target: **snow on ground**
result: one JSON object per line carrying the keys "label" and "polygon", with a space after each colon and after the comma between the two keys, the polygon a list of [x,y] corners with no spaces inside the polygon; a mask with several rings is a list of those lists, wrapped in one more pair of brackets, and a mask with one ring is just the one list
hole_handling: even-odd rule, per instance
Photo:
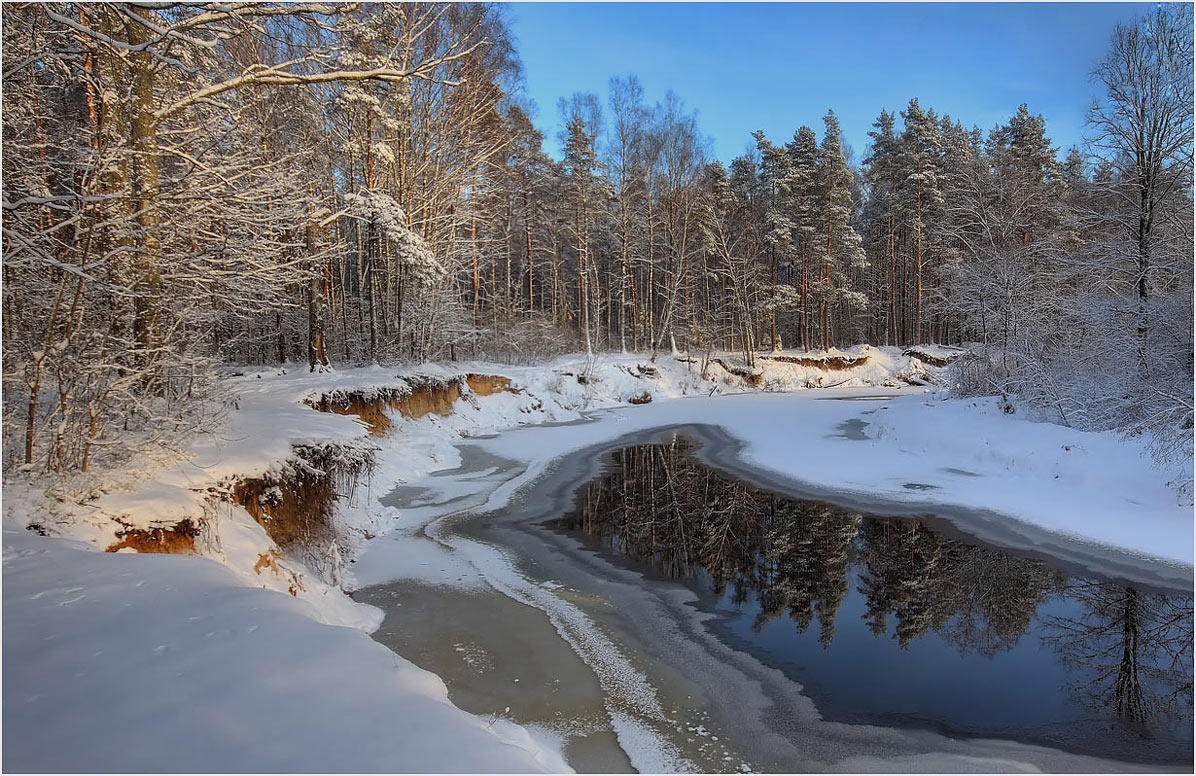
{"label": "snow on ground", "polygon": [[[273,544],[243,508],[214,500],[209,490],[280,467],[296,444],[329,443],[378,447],[373,482],[339,510],[342,527],[384,536],[366,543],[346,537],[358,559],[346,581],[357,586],[410,577],[439,583],[479,584],[485,574],[454,549],[423,534],[429,522],[453,510],[502,506],[561,457],[638,430],[693,423],[713,424],[743,443],[743,462],[801,482],[877,498],[981,507],[1059,532],[1186,566],[1192,563],[1192,507],[1177,502],[1168,472],[1154,469],[1140,447],[1110,434],[1091,434],[1002,415],[991,402],[941,399],[901,384],[933,379],[937,371],[893,348],[860,347],[846,352],[870,356],[866,365],[835,371],[761,360],[755,392],[719,364],[631,355],[575,356],[532,368],[479,364],[427,365],[401,374],[378,367],[312,375],[300,367],[249,372],[226,381],[235,401],[222,431],[196,440],[187,459],[149,471],[106,473],[105,493],[74,502],[43,499],[16,480],[4,484],[4,769],[9,770],[559,770],[565,767],[552,736],[461,712],[446,700],[442,682],[368,639],[380,616],[288,560],[307,582],[295,599],[284,577],[255,571],[254,564]],[[520,392],[463,397],[452,416],[398,421],[388,438],[369,438],[364,424],[351,417],[316,412],[301,402],[325,393],[393,388],[408,374],[455,376],[471,372],[508,376]],[[209,522],[202,558],[87,553],[112,541],[115,516],[136,527],[189,517]],[[378,502],[397,483],[411,490],[399,509]],[[431,484],[456,468],[452,504]],[[42,538],[20,529],[31,523],[85,544]],[[878,393],[894,397],[886,401],[822,401]],[[782,393],[819,384],[829,390]]]}
{"label": "snow on ground", "polygon": [[1191,472],[1191,460],[1159,469],[1152,463],[1145,439],[1128,439],[1113,432],[1085,432],[1003,413],[998,398],[959,400],[927,396],[920,400],[905,400],[882,408],[871,418],[866,433],[875,438],[861,467],[885,465],[884,476],[877,481],[856,477],[856,487],[895,492],[907,482],[932,484],[943,492],[932,497],[1004,513],[1054,532],[1191,566],[1193,562],[1192,501],[1179,495],[1179,487]]}
{"label": "snow on ground", "polygon": [[[286,594],[291,577],[255,568],[273,542],[244,509],[216,498],[234,481],[279,469],[299,444],[377,445],[357,418],[313,411],[303,401],[335,392],[369,393],[403,384],[396,371],[376,367],[313,375],[295,365],[230,377],[227,423],[216,432],[196,439],[184,457],[160,465],[92,474],[48,498],[18,478],[4,483],[4,769],[9,770],[236,770],[426,771],[565,770],[559,739],[500,720],[480,719],[451,706],[439,679],[385,650],[366,635],[379,624],[380,611],[356,603],[290,558],[277,563],[305,580],[297,598]],[[454,416],[405,422],[380,454],[375,486],[341,509],[346,527],[383,530],[394,513],[374,501],[396,483],[451,465],[460,456],[452,443],[463,436],[529,423],[578,421],[585,410],[621,404],[646,392],[659,399],[739,388],[699,376],[697,366],[663,358],[655,380],[635,376],[643,359],[630,356],[565,359],[538,369],[482,365],[424,366],[403,374],[457,376],[471,371],[511,376],[525,391],[461,400]],[[92,553],[113,543],[118,517],[126,527],[151,528],[189,518],[207,525],[198,545],[207,558]],[[69,539],[35,537],[26,526]]]}
{"label": "snow on ground", "polygon": [[908,348],[907,352],[917,355],[922,355],[941,362],[947,362],[952,360],[967,352],[965,348],[935,344],[925,344]]}
{"label": "snow on ground", "polygon": [[40,538],[20,529],[4,530],[3,643],[3,767],[6,772],[555,772],[569,769],[550,746],[541,746],[524,727],[465,714],[450,704],[443,682],[381,646],[359,630],[321,625],[290,595],[244,586],[223,566],[203,558],[161,555],[100,554],[68,541]]}

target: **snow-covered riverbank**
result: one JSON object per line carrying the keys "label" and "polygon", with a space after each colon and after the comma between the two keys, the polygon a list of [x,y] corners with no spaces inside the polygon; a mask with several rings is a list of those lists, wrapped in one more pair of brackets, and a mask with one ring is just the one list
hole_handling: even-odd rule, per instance
{"label": "snow-covered riverbank", "polygon": [[[1154,469],[1137,446],[1110,435],[1087,434],[1006,416],[986,402],[942,402],[916,388],[885,388],[886,401],[824,401],[878,394],[874,387],[926,372],[896,351],[873,351],[868,365],[838,373],[790,364],[765,366],[759,384],[779,392],[817,382],[845,384],[832,390],[741,395],[735,380],[703,380],[696,365],[616,356],[523,368],[471,365],[423,369],[424,374],[482,373],[508,376],[522,392],[465,397],[453,415],[401,421],[389,437],[372,439],[354,418],[316,412],[300,403],[316,393],[389,387],[395,372],[376,368],[326,375],[250,373],[229,381],[240,397],[224,435],[196,442],[190,460],[140,475],[83,507],[46,512],[45,503],[10,483],[5,485],[4,637],[5,769],[308,770],[560,770],[559,743],[547,732],[463,713],[448,703],[442,682],[368,639],[379,618],[303,568],[304,589],[292,599],[286,578],[255,567],[272,542],[242,508],[226,505],[212,513],[207,489],[229,477],[257,476],[289,457],[293,445],[327,441],[378,446],[373,482],[337,515],[356,561],[342,578],[357,587],[398,578],[453,584],[483,583],[486,564],[429,539],[424,528],[447,511],[442,498],[422,506],[386,506],[378,502],[396,483],[418,489],[433,472],[459,466],[463,436],[487,454],[520,464],[515,476],[484,467],[458,482],[451,510],[504,505],[557,461],[634,431],[697,423],[715,426],[742,445],[739,462],[783,478],[861,498],[990,510],[1034,532],[1108,547],[1124,561],[1191,579],[1192,512],[1166,483],[1179,475]],[[20,530],[29,524],[102,547],[110,539],[113,514],[137,524],[215,513],[201,549],[208,558],[126,557],[96,553]],[[170,731],[200,740],[194,761],[179,759]],[[113,730],[137,731],[138,745],[123,745]],[[55,745],[65,724],[76,747]]]}
{"label": "snow-covered riverbank", "polygon": [[304,603],[284,594],[247,586],[222,566],[206,559],[168,555],[101,554],[71,543],[4,530],[4,770],[11,772],[318,772],[561,771],[568,767],[555,753],[555,744],[505,720],[488,720],[461,712],[450,703],[442,682],[354,629],[321,625]]}

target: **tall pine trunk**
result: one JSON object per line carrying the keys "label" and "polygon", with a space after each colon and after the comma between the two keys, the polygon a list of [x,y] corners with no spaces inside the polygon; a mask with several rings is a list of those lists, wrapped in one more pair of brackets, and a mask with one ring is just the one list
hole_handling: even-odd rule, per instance
{"label": "tall pine trunk", "polygon": [[[155,62],[152,54],[143,48],[130,54],[129,58],[132,68],[132,82],[130,96],[130,130],[129,143],[131,154],[129,177],[131,208],[136,228],[137,253],[134,286],[134,337],[144,359],[152,359],[152,353],[159,345],[161,305],[161,216],[159,208],[160,189],[157,132],[157,120],[155,116],[154,85]],[[137,22],[125,21],[130,44],[147,47],[153,38],[151,30]]]}
{"label": "tall pine trunk", "polygon": [[308,289],[308,306],[309,328],[308,349],[309,371],[323,371],[330,366],[326,350],[327,282],[327,266],[324,273],[319,272],[316,257],[319,240],[319,227],[313,218],[307,225],[305,231],[305,250],[314,263]]}

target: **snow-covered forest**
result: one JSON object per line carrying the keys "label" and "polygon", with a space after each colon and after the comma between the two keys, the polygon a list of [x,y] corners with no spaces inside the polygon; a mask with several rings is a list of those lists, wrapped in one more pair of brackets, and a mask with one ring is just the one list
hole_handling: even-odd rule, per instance
{"label": "snow-covered forest", "polygon": [[[691,105],[669,85],[622,72],[550,105],[535,104],[531,71],[550,11],[488,3],[8,2],[2,4],[4,771],[687,772],[1113,771],[1188,768],[1192,752],[1193,154],[1193,5],[1144,4],[1086,25],[1089,80],[1059,91],[1090,102],[1082,144],[1060,148],[1060,103],[1025,85],[1042,61],[984,80],[975,102],[894,60],[887,106],[843,87],[840,105],[784,104],[783,123],[750,115],[735,158],[702,128],[739,105]],[[849,58],[870,4],[732,5],[647,4],[662,53],[675,43],[677,13],[725,23],[802,22]],[[885,10],[996,50],[998,38],[958,20],[987,18],[1017,31],[1010,61],[1032,49],[1025,5],[895,4]],[[806,85],[812,48],[779,68],[733,76]],[[841,83],[891,76],[874,58]],[[548,95],[572,92],[578,71],[562,71]],[[1052,26],[1093,11],[1061,3]],[[626,4],[593,8],[629,28]],[[953,94],[990,126],[936,101]]]}
{"label": "snow-covered forest", "polygon": [[880,111],[867,150],[846,153],[833,110],[783,139],[755,135],[755,152],[723,163],[713,158],[694,115],[677,94],[650,106],[636,77],[611,77],[608,95],[578,94],[561,101],[563,159],[550,158],[520,90],[520,60],[500,6],[473,4],[283,4],[5,4],[3,50],[4,463],[38,471],[79,470],[205,423],[204,397],[217,365],[307,362],[309,368],[478,357],[521,364],[568,351],[732,350],[747,360],[781,346],[820,349],[855,344],[978,343],[958,373],[961,391],[1015,397],[1078,429],[1151,430],[1169,450],[1190,440],[1192,420],[1192,17],[1188,5],[1147,9],[1136,24],[1116,28],[1105,60],[1095,63],[1090,145],[1058,152],[1045,119],[1024,105],[1002,125],[985,130],[912,99],[898,112]]}

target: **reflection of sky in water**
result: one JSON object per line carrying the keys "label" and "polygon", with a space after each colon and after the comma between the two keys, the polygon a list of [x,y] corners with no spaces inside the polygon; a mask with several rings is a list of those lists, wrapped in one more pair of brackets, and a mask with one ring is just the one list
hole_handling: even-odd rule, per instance
{"label": "reflection of sky in water", "polygon": [[[787,617],[773,618],[756,633],[751,629],[759,608],[752,599],[739,608],[724,595],[716,610],[731,615],[725,630],[732,636],[768,653],[771,663],[802,683],[823,710],[834,718],[872,722],[889,715],[945,723],[957,730],[1008,726],[1033,727],[1065,719],[1091,716],[1081,707],[1077,709],[1063,675],[1066,670],[1057,654],[1032,635],[1024,636],[1013,649],[996,655],[964,654],[932,630],[913,641],[905,651],[891,635],[874,637],[864,621],[865,600],[857,591],[860,577],[853,571],[849,593],[839,609],[835,638],[828,650],[818,643],[817,622],[801,635]],[[1078,607],[1057,601],[1045,605],[1039,614],[1060,614]]]}
{"label": "reflection of sky in water", "polygon": [[[952,735],[1012,737],[1125,760],[1187,762],[1192,756],[1191,597],[1131,594],[1140,626],[1137,676],[1149,711],[1145,735],[1115,718],[1113,693],[1125,653],[1124,603],[1127,587],[1111,583],[1079,584],[1036,561],[1009,556],[998,549],[940,536],[922,523],[911,531],[911,520],[876,520],[816,503],[773,497],[701,467],[682,445],[621,451],[609,476],[586,487],[579,497],[580,510],[560,520],[564,529],[586,525],[587,536],[670,575],[683,568],[702,597],[720,616],[707,624],[717,635],[799,681],[827,719],[935,728]],[[879,600],[917,601],[923,612],[942,608],[955,616],[921,621],[904,650],[896,638],[897,615],[888,613],[883,634],[875,635],[869,625],[865,579],[873,579],[873,605]],[[979,633],[947,635],[969,601],[978,616]],[[710,557],[708,538],[730,526],[739,548]],[[1004,617],[1005,640],[985,655],[977,640],[1000,632],[989,616]],[[1179,676],[1159,673],[1171,660],[1143,643],[1183,652]],[[824,649],[818,601],[833,613],[833,637]],[[761,597],[777,592],[780,612],[760,623]],[[715,582],[705,565],[713,562],[730,581],[725,592],[714,598]],[[1175,705],[1163,706],[1160,699],[1176,689],[1177,682],[1187,681],[1189,690]],[[810,622],[803,634],[788,612],[795,600]],[[763,561],[766,543],[771,541],[786,569]],[[1061,645],[1061,622],[1082,623]],[[936,582],[916,572],[931,566],[945,570]],[[1154,627],[1179,611],[1178,626]],[[907,627],[919,616],[905,611]],[[1105,669],[1092,668],[1093,654]]]}
{"label": "reflection of sky in water", "polygon": [[[772,618],[757,631],[752,628],[760,609],[753,597],[739,606],[732,601],[729,589],[714,608],[722,616],[711,627],[726,641],[753,654],[802,684],[825,718],[847,722],[923,726],[960,736],[1012,736],[1097,754],[1132,759],[1176,761],[1192,756],[1192,711],[1155,714],[1149,722],[1150,736],[1145,738],[1112,719],[1110,712],[1092,708],[1076,685],[1097,678],[1094,671],[1067,665],[1056,650],[1042,639],[1050,630],[1044,623],[1055,617],[1081,617],[1083,606],[1072,598],[1055,597],[1042,604],[1028,632],[1011,648],[991,656],[961,650],[932,629],[912,641],[905,651],[892,636],[892,615],[888,634],[876,638],[865,623],[865,598],[858,592],[859,572],[852,569],[850,591],[839,608],[834,641],[826,650],[819,643],[817,621],[802,634],[786,616]],[[1154,687],[1154,691],[1169,692],[1172,688]]]}

